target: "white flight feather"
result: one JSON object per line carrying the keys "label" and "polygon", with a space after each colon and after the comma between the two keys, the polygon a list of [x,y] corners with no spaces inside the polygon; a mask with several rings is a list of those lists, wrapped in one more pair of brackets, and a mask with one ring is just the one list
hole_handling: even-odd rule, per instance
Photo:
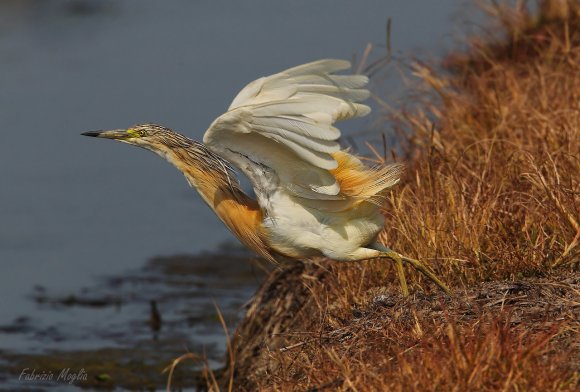
{"label": "white flight feather", "polygon": [[351,66],[350,62],[345,60],[329,59],[323,59],[312,62],[296,66],[288,69],[279,74],[293,75],[330,74],[337,71],[349,69]]}
{"label": "white flight feather", "polygon": [[252,124],[253,128],[266,134],[276,135],[282,138],[296,143],[302,146],[319,152],[332,153],[340,150],[340,147],[338,143],[334,141],[323,140],[305,136],[291,131],[282,127],[274,127],[267,125],[268,122],[261,123],[256,118]]}
{"label": "white flight feather", "polygon": [[263,116],[258,118],[253,122],[262,121],[267,118],[271,126],[279,127],[283,127],[288,130],[305,136],[323,140],[338,140],[341,134],[339,130],[331,125],[316,122],[316,121],[309,117],[296,115],[297,116],[281,115],[276,116]]}
{"label": "white flight feather", "polygon": [[312,200],[334,200],[338,202],[344,200],[336,181],[329,171],[337,167],[337,163],[330,154],[340,149],[338,142],[340,131],[332,125],[335,121],[367,115],[371,108],[356,102],[368,98],[369,92],[364,87],[369,79],[362,75],[331,75],[334,72],[350,68],[350,62],[342,60],[320,60],[295,67],[282,72],[255,80],[242,89],[234,99],[227,112],[215,120],[204,135],[204,141],[208,148],[237,166],[252,182],[261,207],[267,209],[273,207],[265,204],[271,203],[271,193],[283,188],[295,196]]}

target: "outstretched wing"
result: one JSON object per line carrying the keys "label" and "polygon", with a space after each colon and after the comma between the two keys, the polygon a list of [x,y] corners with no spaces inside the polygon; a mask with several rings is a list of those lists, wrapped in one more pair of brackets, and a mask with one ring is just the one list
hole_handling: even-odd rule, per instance
{"label": "outstretched wing", "polygon": [[336,179],[330,171],[337,168],[338,164],[332,155],[340,150],[339,143],[340,131],[333,126],[334,122],[368,114],[371,108],[356,102],[369,98],[369,92],[364,88],[369,81],[365,75],[333,75],[334,72],[350,68],[350,62],[341,60],[321,60],[292,68],[277,74],[261,78],[250,83],[235,97],[227,112],[216,119],[206,132],[203,139],[208,148],[238,167],[251,181],[261,207],[266,208],[270,196],[282,188],[299,197],[315,200],[341,200],[345,198]]}

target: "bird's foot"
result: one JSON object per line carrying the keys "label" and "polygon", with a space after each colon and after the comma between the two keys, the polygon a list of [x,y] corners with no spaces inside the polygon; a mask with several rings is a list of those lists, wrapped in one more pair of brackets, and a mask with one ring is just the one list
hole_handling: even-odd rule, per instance
{"label": "bird's foot", "polygon": [[424,274],[428,278],[441,288],[445,293],[450,294],[451,292],[449,288],[428,268],[420,261],[415,259],[409,258],[389,249],[389,250],[382,253],[383,256],[391,259],[396,262],[397,273],[401,284],[402,290],[404,296],[408,296],[409,294],[402,263],[404,261],[410,264],[417,270]]}
{"label": "bird's foot", "polygon": [[401,255],[391,250],[387,253],[390,255],[386,257],[388,257],[395,261],[395,265],[397,273],[400,283],[403,296],[405,297],[409,296],[409,292],[405,274]]}
{"label": "bird's foot", "polygon": [[432,281],[446,293],[451,294],[450,289],[436,276],[434,272],[420,261],[402,255],[396,252],[379,242],[375,242],[367,247],[371,249],[375,252],[371,258],[388,258],[394,261],[397,273],[401,286],[402,292],[405,297],[409,295],[408,287],[403,266],[403,262],[406,262],[412,265],[415,269],[419,271]]}

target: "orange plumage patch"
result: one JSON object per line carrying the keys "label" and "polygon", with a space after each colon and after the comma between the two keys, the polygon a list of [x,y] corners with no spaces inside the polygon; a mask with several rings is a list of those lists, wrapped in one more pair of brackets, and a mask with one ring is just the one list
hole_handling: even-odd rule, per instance
{"label": "orange plumage patch", "polygon": [[236,237],[245,245],[268,260],[275,262],[270,248],[267,244],[262,228],[263,215],[258,203],[247,196],[236,187],[232,187],[224,172],[211,167],[201,167],[201,165],[187,165],[179,163],[177,165],[191,184],[196,187],[199,193],[204,200]]}
{"label": "orange plumage patch", "polygon": [[214,199],[215,207],[214,209],[216,213],[224,223],[240,241],[248,247],[268,260],[275,262],[265,241],[264,234],[261,226],[263,218],[261,210],[256,202],[247,197],[241,201],[231,198],[230,195],[223,194]]}
{"label": "orange plumage patch", "polygon": [[393,164],[378,168],[371,168],[367,167],[356,157],[344,151],[339,151],[330,155],[339,163],[337,168],[330,171],[340,185],[341,193],[360,202],[367,201],[376,204],[380,204],[384,196],[383,192],[397,183],[404,169],[403,164]]}

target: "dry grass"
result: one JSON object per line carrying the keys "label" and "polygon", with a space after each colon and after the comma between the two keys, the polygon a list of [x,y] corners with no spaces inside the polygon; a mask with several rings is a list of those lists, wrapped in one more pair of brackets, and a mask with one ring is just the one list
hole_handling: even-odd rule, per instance
{"label": "dry grass", "polygon": [[385,234],[385,241],[403,252],[432,261],[441,276],[455,286],[467,286],[481,281],[547,274],[558,266],[571,267],[578,262],[580,234],[580,31],[578,15],[571,19],[551,21],[506,9],[498,9],[495,19],[506,23],[503,30],[507,35],[492,41],[473,41],[470,53],[449,58],[446,62],[449,73],[439,76],[426,66],[415,64],[415,74],[431,87],[433,99],[427,101],[415,112],[398,114],[397,121],[402,134],[408,135],[408,151],[413,157],[406,184],[393,195],[385,211],[389,224]]}
{"label": "dry grass", "polygon": [[[571,300],[557,290],[541,293],[546,282],[536,282],[541,284],[488,284],[484,291],[491,298],[481,297],[482,290],[466,291],[461,298],[452,299],[420,295],[409,299],[386,295],[371,295],[345,318],[340,317],[331,307],[324,307],[326,319],[322,328],[315,322],[308,325],[312,333],[290,334],[286,337],[306,343],[301,346],[294,344],[282,352],[269,352],[269,364],[257,386],[270,390],[413,390],[424,391],[519,390],[525,391],[572,390],[578,380],[572,350],[562,342],[573,340],[574,332],[566,324],[572,319],[561,308],[548,310],[540,304],[546,299],[564,303]],[[257,385],[241,384],[252,391]],[[499,302],[494,297],[499,292],[503,301]],[[501,314],[500,308],[513,310]]]}
{"label": "dry grass", "polygon": [[395,121],[411,163],[404,183],[392,192],[385,209],[388,224],[381,239],[400,253],[429,262],[444,281],[454,287],[455,295],[447,298],[416,272],[408,272],[413,297],[401,298],[393,266],[381,260],[354,264],[324,262],[320,264],[294,265],[274,272],[262,287],[234,337],[230,377],[234,376],[234,390],[333,390],[520,391],[577,390],[579,379],[578,327],[580,227],[580,6],[577,1],[551,0],[542,2],[539,15],[498,6],[488,6],[496,34],[472,41],[469,50],[446,59],[444,72],[416,63],[413,71],[429,89],[417,109],[397,113],[384,121]]}

